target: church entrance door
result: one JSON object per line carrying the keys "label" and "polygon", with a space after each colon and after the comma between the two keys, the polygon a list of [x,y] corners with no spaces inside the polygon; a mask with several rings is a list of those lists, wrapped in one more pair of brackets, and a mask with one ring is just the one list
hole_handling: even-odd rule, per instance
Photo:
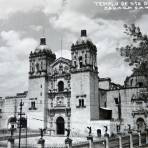
{"label": "church entrance door", "polygon": [[145,126],[146,124],[143,118],[138,118],[137,121],[137,129],[141,131],[142,132],[145,130]]}
{"label": "church entrance door", "polygon": [[57,133],[59,135],[64,135],[65,130],[65,126],[64,119],[62,117],[58,117],[56,121]]}

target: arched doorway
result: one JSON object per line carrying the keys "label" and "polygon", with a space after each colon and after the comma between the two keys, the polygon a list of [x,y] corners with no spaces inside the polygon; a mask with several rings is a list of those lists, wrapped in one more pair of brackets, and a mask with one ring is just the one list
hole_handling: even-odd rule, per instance
{"label": "arched doorway", "polygon": [[101,129],[97,129],[97,136],[100,137],[101,137]]}
{"label": "arched doorway", "polygon": [[10,117],[8,120],[8,126],[9,130],[11,128],[16,128],[17,124],[17,118],[15,117]]}
{"label": "arched doorway", "polygon": [[65,126],[64,119],[62,117],[58,117],[56,121],[57,134],[62,135],[64,135],[65,130]]}
{"label": "arched doorway", "polygon": [[137,130],[138,129],[142,131],[146,130],[145,129],[145,122],[143,118],[138,118],[136,122],[137,126]]}

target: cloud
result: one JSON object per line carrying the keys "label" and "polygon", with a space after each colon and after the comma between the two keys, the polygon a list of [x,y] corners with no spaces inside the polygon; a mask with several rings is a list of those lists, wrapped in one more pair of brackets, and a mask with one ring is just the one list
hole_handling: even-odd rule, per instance
{"label": "cloud", "polygon": [[78,32],[82,29],[84,28],[85,29],[89,30],[90,32],[96,30],[98,28],[98,24],[94,21],[88,17],[84,15],[77,12],[71,11],[65,11],[58,17],[54,17],[50,19],[50,23],[56,28],[61,29],[68,29],[73,32]]}
{"label": "cloud", "polygon": [[[70,52],[70,46],[76,39],[80,37],[80,29],[88,29],[88,35],[97,46],[98,50],[98,61],[99,75],[102,77],[111,77],[114,81],[119,82],[123,82],[126,76],[130,74],[130,70],[128,66],[123,61],[122,57],[120,57],[116,50],[117,47],[123,46],[127,44],[127,39],[123,32],[123,24],[125,23],[135,15],[134,20],[136,19],[136,23],[140,25],[143,31],[147,33],[148,32],[147,25],[147,21],[148,15],[142,15],[142,17],[138,16],[138,21],[137,18],[137,13],[132,11],[131,16],[127,16],[130,13],[121,11],[115,12],[108,12],[96,7],[94,1],[90,0],[80,0],[78,1],[68,0],[10,0],[0,0],[0,22],[2,18],[4,23],[0,23],[1,30],[9,30],[7,31],[2,31],[0,34],[1,39],[0,42],[0,68],[4,71],[0,73],[0,86],[1,94],[15,94],[12,92],[17,92],[22,91],[23,87],[27,89],[28,77],[28,58],[30,50],[34,50],[38,43],[35,39],[29,36],[34,36],[35,38],[39,38],[41,34],[42,26],[46,31],[47,40],[53,52],[56,51],[57,57],[61,57],[60,45],[60,41],[59,37],[63,36],[63,48],[62,55],[63,57],[71,59]],[[24,34],[20,33],[24,31]]]}
{"label": "cloud", "polygon": [[67,2],[65,6],[65,10],[67,11],[71,11],[78,12],[91,18],[95,16],[95,15],[99,13],[103,13],[104,11],[103,9],[96,7],[95,2],[91,0],[80,0],[78,1],[68,0],[65,2]]}
{"label": "cloud", "polygon": [[111,77],[112,80],[117,83],[123,84],[124,81],[126,76],[130,75],[132,71],[131,70],[128,65],[128,63],[125,63],[123,59],[119,54],[120,53],[115,52],[114,53],[110,53],[106,54],[100,59],[98,60],[101,62],[98,62],[99,70],[99,76],[102,77]]}
{"label": "cloud", "polygon": [[124,79],[125,81],[126,76],[131,74],[131,70],[127,63],[126,64],[123,60],[123,57],[121,57],[119,52],[116,49],[119,47],[124,46],[128,43],[128,39],[126,35],[122,32],[124,32],[123,24],[126,22],[119,20],[112,20],[100,19],[96,19],[98,20],[94,20],[98,23],[99,29],[98,29],[90,34],[90,35],[92,39],[96,45],[98,50],[97,55],[99,74],[99,76],[104,77],[109,77],[115,82],[124,84],[123,83]]}
{"label": "cloud", "polygon": [[56,56],[56,58],[58,58],[62,56],[62,57],[67,59],[71,59],[71,54],[70,50],[62,50],[62,54],[61,55],[61,50],[60,52],[59,50],[55,52]]}
{"label": "cloud", "polygon": [[96,21],[98,24],[98,29],[92,33],[90,35],[92,39],[95,43],[97,46],[98,50],[98,54],[99,58],[100,58],[105,55],[111,53],[117,52],[116,49],[118,47],[122,44],[124,43],[124,45],[126,44],[127,40],[127,39],[124,33],[123,32],[123,27],[124,21],[104,20],[106,19],[97,19]]}
{"label": "cloud", "polygon": [[3,46],[0,46],[0,69],[2,69],[2,71],[0,75],[0,83],[1,83],[0,87],[1,93],[0,95],[3,96],[7,94],[7,95],[14,94],[18,91],[18,92],[23,90],[24,89],[28,90],[27,89],[29,64],[28,61],[29,52],[37,46],[37,41],[32,38],[21,38],[21,34],[18,33],[18,32],[11,30],[9,31],[2,31],[0,34],[1,39],[3,40],[4,44]]}
{"label": "cloud", "polygon": [[102,77],[110,77],[113,81],[114,82],[121,84],[125,84],[123,83],[126,77],[127,76],[131,75],[132,72],[131,72],[130,68],[128,68],[127,64],[123,62],[118,61],[118,64],[113,66],[105,64],[101,64],[99,68],[100,72],[99,70],[99,76]]}
{"label": "cloud", "polygon": [[64,2],[64,0],[52,0],[48,1],[50,0],[45,0],[43,12],[46,14],[54,14],[59,13],[62,9]]}
{"label": "cloud", "polygon": [[[122,26],[126,23],[122,20],[109,20],[101,18],[92,18],[82,13],[66,10],[58,17],[54,17],[50,21],[53,26],[58,29],[68,30],[72,33],[76,33],[78,35],[78,31],[79,32],[79,36],[77,38],[77,40],[80,36],[80,30],[83,29],[87,29],[88,31],[88,37],[92,39],[92,41],[96,44],[98,51],[97,60],[98,58],[98,64],[99,70],[101,77],[105,76],[110,77],[114,80],[112,81],[123,83],[123,81],[127,75],[128,74],[129,75],[131,71],[129,67],[130,66],[124,65],[123,59],[117,51],[116,48],[119,47],[123,46],[127,44],[128,40],[126,36],[123,32],[124,32],[124,27]],[[109,72],[106,71],[110,69],[114,69]]]}
{"label": "cloud", "polygon": [[[37,41],[32,38],[22,38],[21,40],[21,35],[19,33],[12,30],[8,31],[2,31],[0,35],[2,39],[5,43],[5,46],[1,48],[1,51],[3,51],[7,53],[8,52],[10,53],[7,55],[11,55],[11,59],[10,57],[9,60],[14,60],[14,61],[18,59],[20,59],[20,61],[23,61],[22,57],[21,59],[20,56],[28,56],[29,51],[36,46],[37,46]],[[5,48],[5,51],[4,50]]]}
{"label": "cloud", "polygon": [[137,24],[141,29],[141,30],[144,34],[148,34],[148,26],[147,28],[148,24],[148,20],[147,22],[148,18],[148,13],[147,15],[145,14],[143,15],[142,15],[140,19],[135,22],[135,24]]}
{"label": "cloud", "polygon": [[43,26],[39,25],[30,25],[30,28],[35,31],[40,32],[38,31],[43,31]]}
{"label": "cloud", "polygon": [[8,0],[0,0],[0,7],[1,5],[0,14],[0,19],[6,19],[10,16],[17,12],[23,12],[25,13],[31,11],[41,11],[47,14],[53,14],[58,12],[62,7],[62,1],[64,0],[49,0],[51,1],[47,0],[10,0],[12,1]]}
{"label": "cloud", "polygon": [[[99,73],[101,77],[111,77],[115,82],[122,83],[125,79],[125,77],[130,75],[132,73],[131,68],[128,64],[123,61],[124,57],[122,57],[118,54],[121,54],[115,50],[117,49],[115,48],[124,46],[123,47],[128,44],[129,44],[130,41],[128,37],[123,33],[124,31],[123,24],[127,22],[121,21],[109,20],[105,20],[99,19],[98,21],[101,26],[102,26],[101,29],[94,34],[93,33],[93,38],[95,41],[97,45],[98,49],[98,55]],[[148,34],[148,29],[147,27],[148,23],[146,20],[148,19],[148,15],[142,15],[135,23],[141,28],[142,32]]]}

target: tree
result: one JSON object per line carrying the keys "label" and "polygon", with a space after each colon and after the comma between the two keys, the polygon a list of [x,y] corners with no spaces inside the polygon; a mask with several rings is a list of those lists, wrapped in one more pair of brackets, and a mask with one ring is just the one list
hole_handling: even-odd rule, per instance
{"label": "tree", "polygon": [[134,25],[135,24],[127,25],[126,24],[124,25],[125,31],[124,33],[129,37],[129,44],[123,47],[118,48],[119,52],[120,50],[121,57],[122,55],[125,59],[125,61],[129,63],[129,65],[133,67],[133,70],[135,70],[140,72],[144,74],[145,76],[148,75],[148,36],[142,33],[139,27]]}

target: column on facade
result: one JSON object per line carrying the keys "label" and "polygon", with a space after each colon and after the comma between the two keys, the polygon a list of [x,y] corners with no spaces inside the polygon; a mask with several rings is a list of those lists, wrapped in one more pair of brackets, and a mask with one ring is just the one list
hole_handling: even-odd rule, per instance
{"label": "column on facade", "polygon": [[133,148],[133,140],[132,131],[127,132],[129,133],[130,139],[130,148]]}
{"label": "column on facade", "polygon": [[122,137],[121,133],[118,133],[119,143],[119,148],[122,148]]}
{"label": "column on facade", "polygon": [[141,137],[141,131],[138,130],[139,143],[139,146],[142,146]]}
{"label": "column on facade", "polygon": [[104,135],[105,139],[105,148],[109,148],[109,134],[105,133]]}

